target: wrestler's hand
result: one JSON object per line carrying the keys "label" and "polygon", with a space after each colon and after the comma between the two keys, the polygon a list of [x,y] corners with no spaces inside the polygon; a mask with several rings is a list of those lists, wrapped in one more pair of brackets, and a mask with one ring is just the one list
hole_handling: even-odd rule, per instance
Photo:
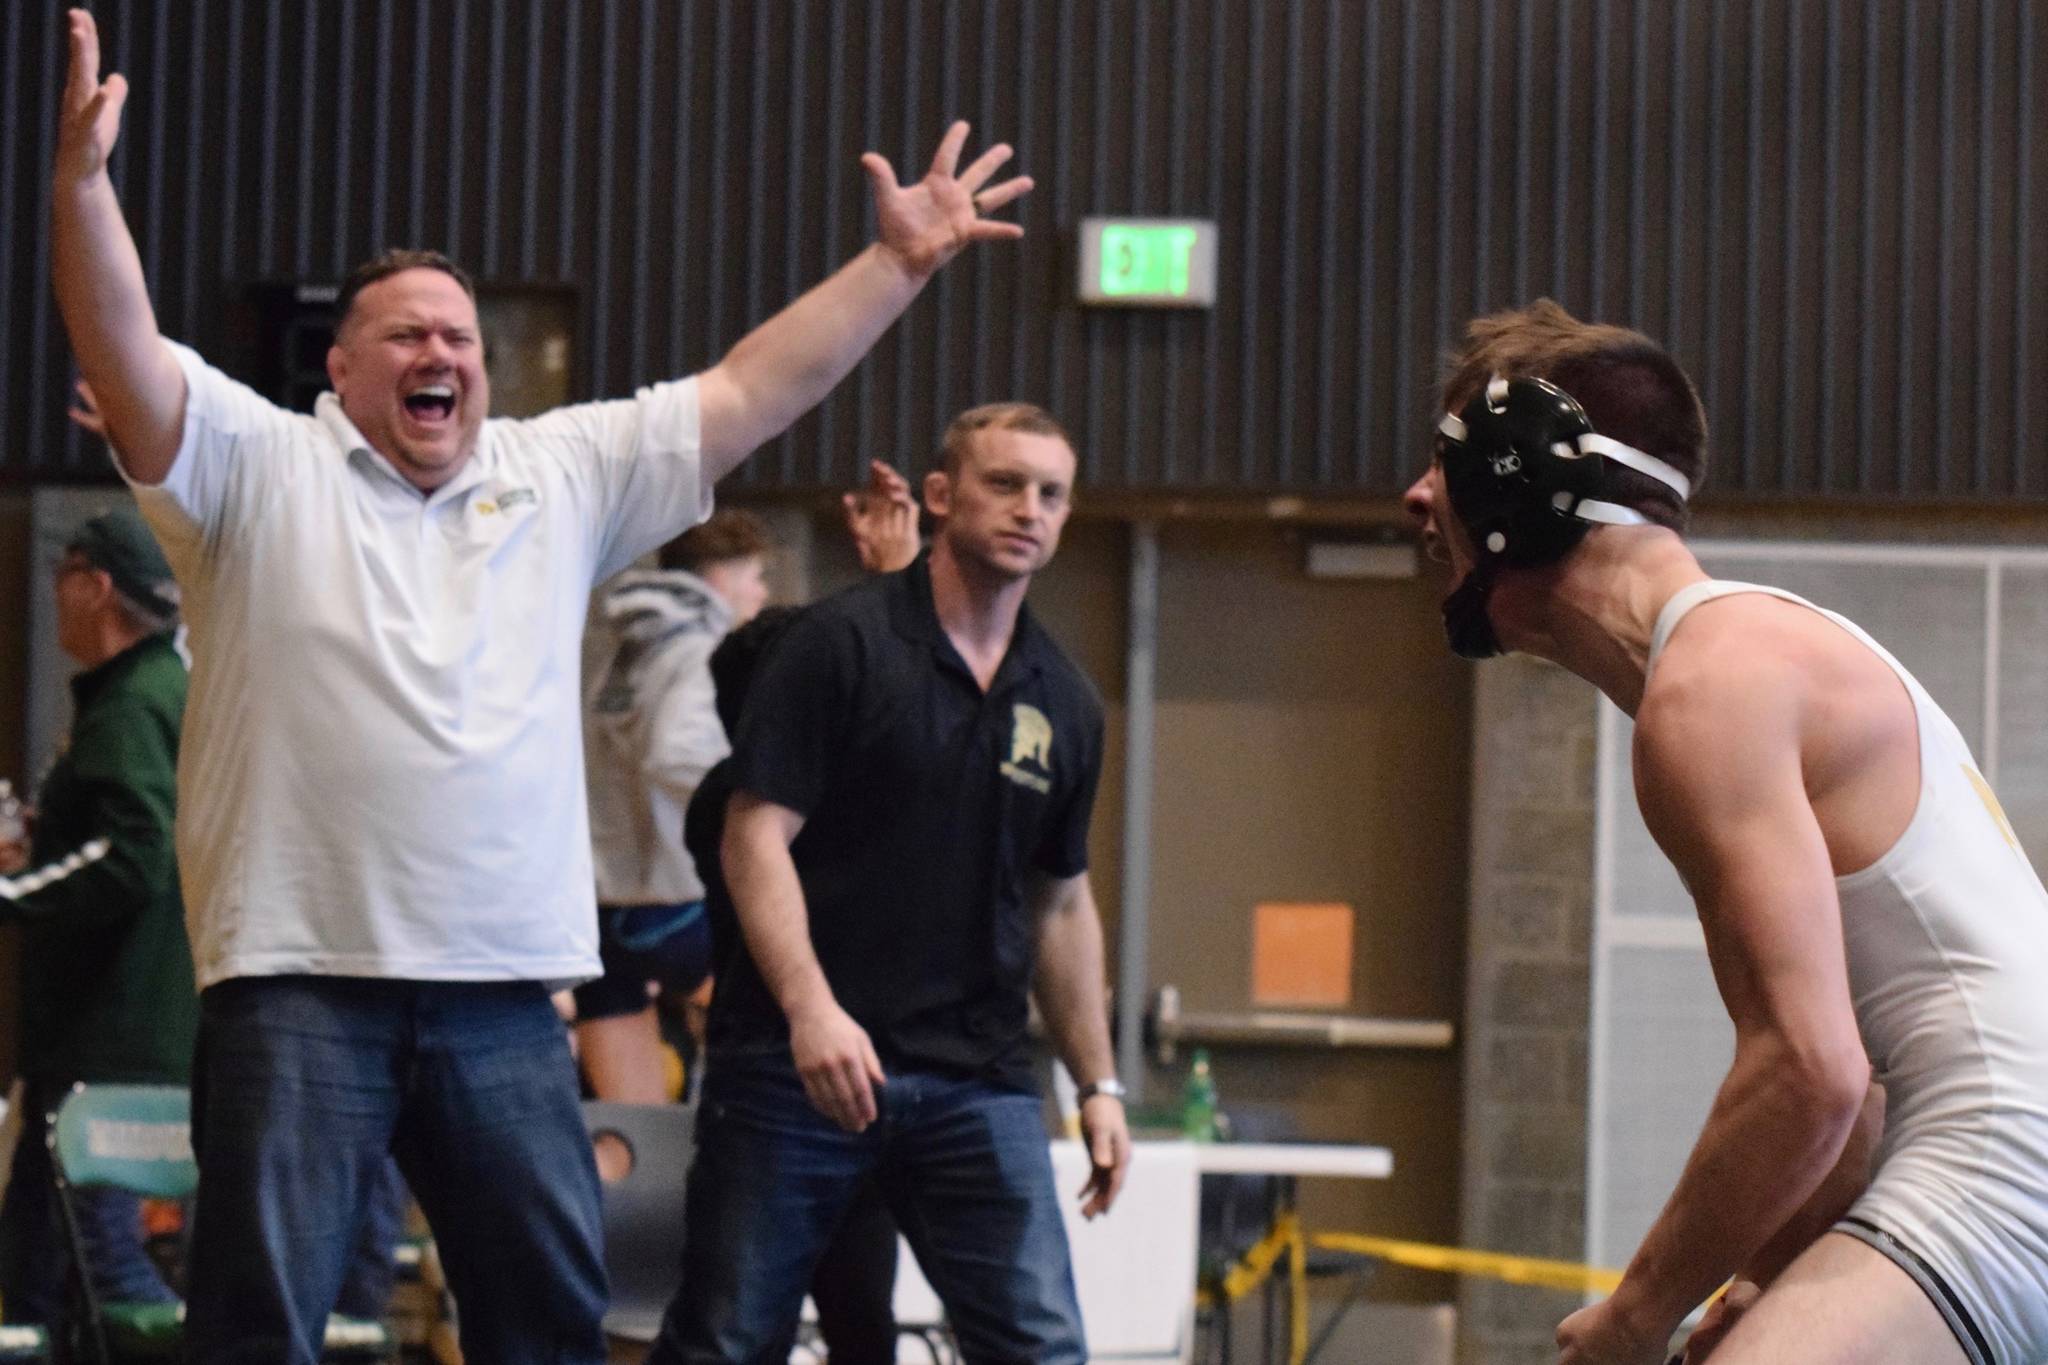
{"label": "wrestler's hand", "polygon": [[955,170],[970,127],[966,121],[957,121],[947,130],[924,178],[908,186],[899,185],[890,161],[875,152],[864,153],[860,161],[870,180],[878,217],[880,246],[897,257],[911,277],[921,279],[930,275],[971,242],[1021,238],[1024,229],[1013,223],[994,221],[981,216],[1027,194],[1034,185],[1030,177],[1017,177],[987,188],[982,187],[1013,152],[1007,144],[993,145],[956,178]]}
{"label": "wrestler's hand", "polygon": [[1091,1219],[1109,1210],[1122,1188],[1133,1153],[1123,1101],[1113,1096],[1097,1094],[1082,1103],[1080,1114],[1081,1136],[1090,1156],[1091,1174],[1078,1195],[1083,1199],[1081,1211],[1084,1218]]}
{"label": "wrestler's hand", "polygon": [[59,177],[83,182],[103,172],[118,137],[121,111],[129,90],[125,78],[116,73],[100,81],[100,46],[95,20],[87,10],[73,9],[68,12],[69,66],[67,81],[61,98],[56,161]]}
{"label": "wrestler's hand", "polygon": [[884,462],[871,460],[869,480],[860,490],[842,495],[842,505],[847,526],[863,569],[871,574],[899,571],[915,559],[919,551],[918,509],[908,483],[900,473]]}
{"label": "wrestler's hand", "polygon": [[1719,1345],[1733,1326],[1759,1298],[1762,1291],[1756,1284],[1745,1280],[1736,1280],[1709,1306],[1700,1323],[1687,1340],[1682,1365],[1702,1365]]}
{"label": "wrestler's hand", "polygon": [[811,1104],[848,1132],[862,1132],[879,1114],[873,1087],[887,1081],[867,1032],[829,997],[817,1005],[790,1015],[791,1043],[794,1062]]}
{"label": "wrestler's hand", "polygon": [[1560,1350],[1557,1365],[1667,1365],[1668,1334],[1648,1334],[1622,1316],[1610,1299],[1575,1312],[1561,1323],[1555,1335]]}

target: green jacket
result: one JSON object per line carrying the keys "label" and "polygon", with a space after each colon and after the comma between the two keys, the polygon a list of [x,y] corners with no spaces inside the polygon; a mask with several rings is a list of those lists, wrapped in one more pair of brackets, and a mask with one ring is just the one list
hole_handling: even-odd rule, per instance
{"label": "green jacket", "polygon": [[187,688],[187,672],[167,634],[147,639],[72,680],[75,714],[68,746],[42,783],[28,869],[0,882],[0,920],[22,922],[20,1073],[30,1080],[60,1085],[78,1080],[188,1083],[199,1008],[172,845],[176,759]]}

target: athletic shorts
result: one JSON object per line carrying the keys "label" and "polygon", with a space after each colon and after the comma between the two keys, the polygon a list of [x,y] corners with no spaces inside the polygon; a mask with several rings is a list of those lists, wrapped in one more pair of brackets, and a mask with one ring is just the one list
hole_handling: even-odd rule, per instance
{"label": "athletic shorts", "polygon": [[711,972],[711,938],[709,920],[701,900],[672,905],[600,906],[597,913],[603,976],[574,988],[578,1018],[585,1020],[636,1014],[650,1005],[649,982],[666,992],[687,993],[696,989]]}

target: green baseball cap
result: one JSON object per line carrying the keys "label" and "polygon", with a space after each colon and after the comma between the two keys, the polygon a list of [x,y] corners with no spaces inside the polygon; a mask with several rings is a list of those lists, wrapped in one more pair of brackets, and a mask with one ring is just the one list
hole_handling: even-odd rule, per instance
{"label": "green baseball cap", "polygon": [[67,553],[77,553],[94,567],[106,572],[119,592],[146,610],[164,616],[177,615],[181,595],[169,565],[150,529],[135,508],[117,507],[87,519],[75,529],[65,547]]}

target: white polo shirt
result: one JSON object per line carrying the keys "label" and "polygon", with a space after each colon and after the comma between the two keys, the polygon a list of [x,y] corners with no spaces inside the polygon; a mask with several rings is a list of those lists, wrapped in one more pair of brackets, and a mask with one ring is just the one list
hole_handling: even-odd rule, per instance
{"label": "white polo shirt", "polygon": [[579,708],[580,643],[591,586],[708,514],[711,495],[702,485],[697,384],[689,379],[644,388],[632,399],[565,407],[531,420],[486,420],[475,455],[450,483],[424,496],[366,444],[329,393],[310,416],[285,411],[174,344],[189,385],[182,444],[164,483],[134,489],[182,587],[195,657],[179,761],[177,846],[199,987],[237,976],[297,973],[440,980],[581,980],[599,972]]}

